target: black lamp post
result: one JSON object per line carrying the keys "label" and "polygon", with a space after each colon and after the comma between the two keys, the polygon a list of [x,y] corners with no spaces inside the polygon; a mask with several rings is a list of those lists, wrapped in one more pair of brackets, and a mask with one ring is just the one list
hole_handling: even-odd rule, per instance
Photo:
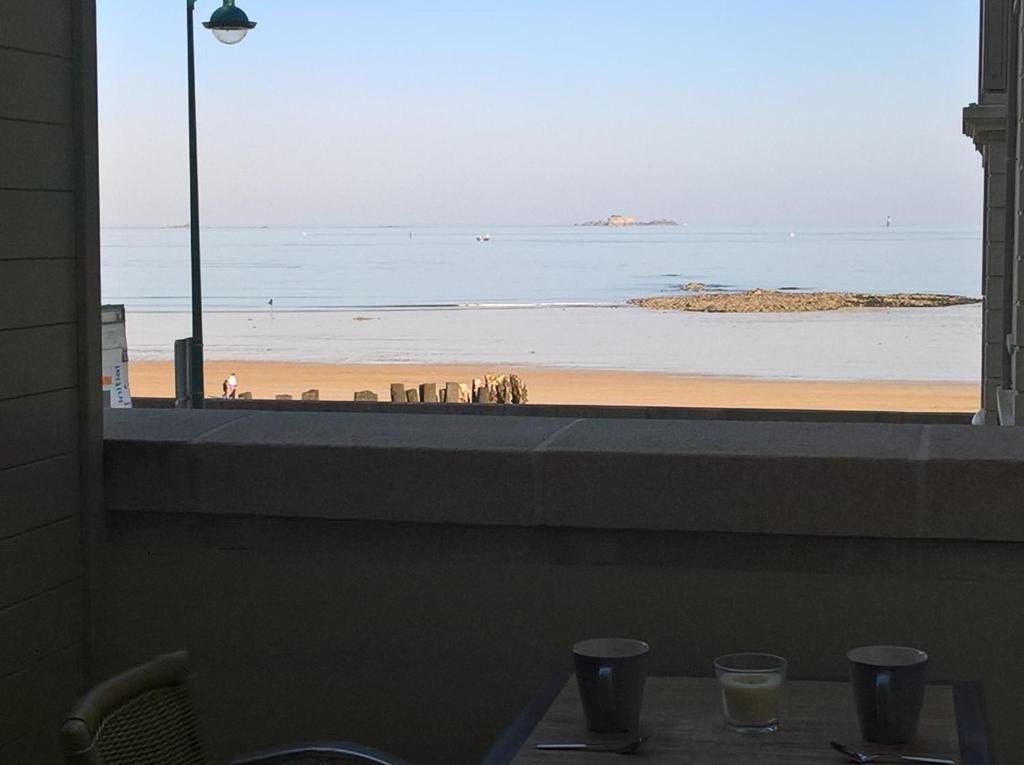
{"label": "black lamp post", "polygon": [[[198,195],[194,41],[194,10],[195,0],[187,0],[187,28],[190,186],[191,274],[192,328],[191,349],[189,363],[189,407],[202,408],[204,404],[203,343],[199,211]],[[223,5],[213,13],[208,22],[203,22],[203,26],[211,31],[220,42],[231,45],[241,42],[249,31],[256,26],[241,9],[236,7],[234,0],[223,0]]]}

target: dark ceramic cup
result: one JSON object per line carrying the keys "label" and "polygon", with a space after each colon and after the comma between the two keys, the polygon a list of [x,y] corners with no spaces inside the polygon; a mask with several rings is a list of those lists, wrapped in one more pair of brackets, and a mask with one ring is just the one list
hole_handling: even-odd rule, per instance
{"label": "dark ceramic cup", "polygon": [[597,732],[638,732],[643,692],[648,669],[650,649],[647,643],[639,640],[619,638],[602,638],[583,641],[575,644],[573,649],[578,687],[589,730]]}
{"label": "dark ceramic cup", "polygon": [[882,744],[899,744],[909,742],[916,734],[926,683],[928,655],[916,648],[889,646],[867,646],[853,649],[848,652],[850,676],[863,738],[867,741]]}

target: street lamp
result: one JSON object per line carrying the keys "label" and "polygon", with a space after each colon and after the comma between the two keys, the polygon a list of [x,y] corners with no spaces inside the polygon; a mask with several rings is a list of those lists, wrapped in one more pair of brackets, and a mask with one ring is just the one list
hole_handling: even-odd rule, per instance
{"label": "street lamp", "polygon": [[[192,326],[191,348],[189,358],[189,371],[188,400],[190,408],[203,408],[204,400],[202,303],[197,159],[194,38],[194,12],[195,0],[186,0],[187,17],[188,85],[190,184],[191,274]],[[241,42],[248,32],[256,26],[241,9],[236,7],[234,0],[223,0],[223,5],[212,14],[209,22],[203,22],[203,26],[211,31],[220,42],[231,45]]]}
{"label": "street lamp", "polygon": [[224,0],[223,5],[212,14],[210,21],[203,22],[203,26],[212,31],[215,37],[224,44],[232,45],[241,42],[249,31],[255,27],[256,23],[250,22],[245,12],[235,6],[234,0]]}

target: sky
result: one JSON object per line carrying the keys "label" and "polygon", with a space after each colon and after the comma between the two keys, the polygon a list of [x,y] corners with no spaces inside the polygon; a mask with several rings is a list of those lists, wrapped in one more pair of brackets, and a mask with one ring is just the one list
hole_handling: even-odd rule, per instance
{"label": "sky", "polygon": [[[896,225],[981,225],[981,158],[961,132],[961,109],[977,96],[978,0],[635,0],[629,2],[598,0],[439,0],[236,0],[258,26],[237,46],[222,46],[201,25],[220,0],[196,0],[196,50],[201,215],[204,225],[397,225],[564,224],[622,214],[714,225],[873,225],[891,215]],[[98,0],[100,149],[102,220],[105,226],[178,225],[188,221],[185,2]]]}

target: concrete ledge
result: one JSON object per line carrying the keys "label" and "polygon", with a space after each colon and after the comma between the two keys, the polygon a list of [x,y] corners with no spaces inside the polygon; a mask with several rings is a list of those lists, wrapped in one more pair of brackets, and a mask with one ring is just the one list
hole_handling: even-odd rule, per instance
{"label": "concrete ledge", "polygon": [[711,422],[689,423],[639,423],[584,421],[553,443],[542,461],[544,514],[572,526],[784,534],[920,537],[929,535],[922,526],[917,501],[919,463],[915,460],[923,426]]}
{"label": "concrete ledge", "polygon": [[1024,515],[1016,511],[1024,491],[1024,431],[945,425],[687,421],[540,417],[497,417],[309,412],[107,410],[106,417],[107,505],[114,510],[506,526],[531,526],[916,539],[1024,541]]}
{"label": "concrete ledge", "polygon": [[[710,420],[865,423],[936,424],[971,424],[973,413],[943,412],[847,411],[788,409],[713,408],[688,407],[583,405],[576,404],[480,405],[436,403],[398,404],[387,402],[310,401],[257,399],[234,400],[211,398],[206,401],[206,409],[218,411],[272,411],[295,412],[299,411],[407,414],[447,414],[489,416],[557,417],[609,419]],[[135,397],[132,406],[142,409],[174,409],[174,400],[167,398],[145,398]]]}

